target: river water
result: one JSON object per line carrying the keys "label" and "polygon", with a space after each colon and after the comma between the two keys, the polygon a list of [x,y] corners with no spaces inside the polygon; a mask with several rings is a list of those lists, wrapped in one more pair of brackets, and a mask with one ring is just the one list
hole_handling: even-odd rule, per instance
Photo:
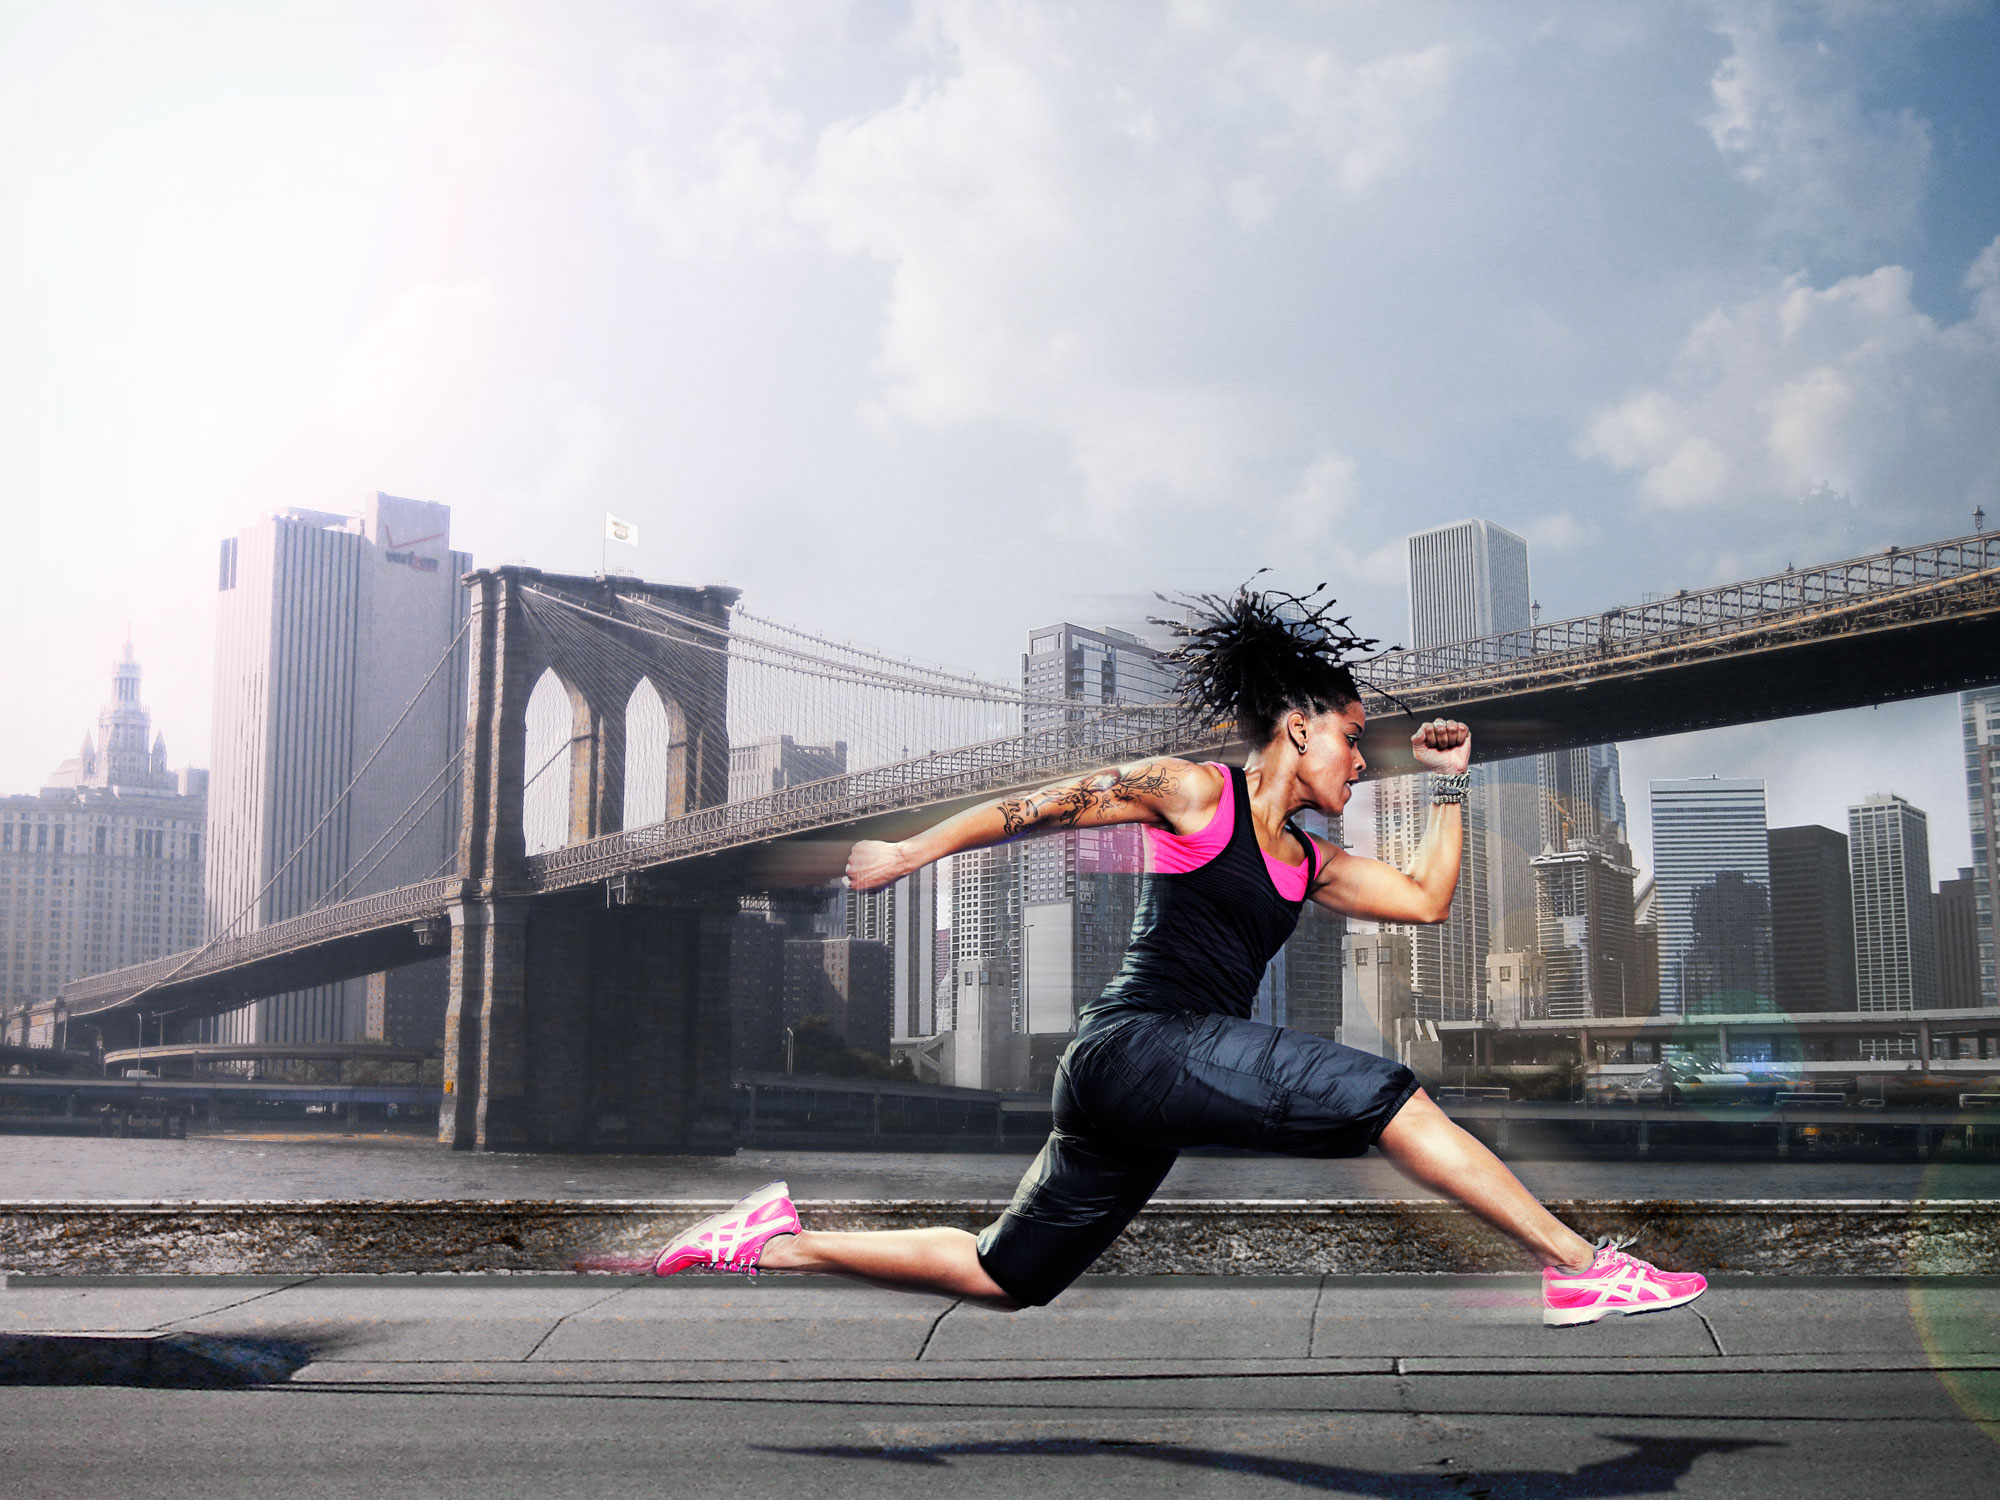
{"label": "river water", "polygon": [[[1028,1155],[882,1153],[743,1150],[732,1158],[454,1153],[419,1135],[231,1134],[175,1141],[56,1136],[13,1136],[0,1141],[0,1200],[604,1199],[730,1199],[781,1176],[801,1199],[1005,1199],[1029,1163]],[[1879,1199],[2000,1197],[2000,1163],[1951,1164],[1792,1161],[1782,1162],[1517,1161],[1510,1164],[1531,1190],[1544,1198]],[[1181,1158],[1158,1195],[1169,1199],[1414,1198],[1433,1196],[1406,1182],[1378,1155],[1334,1162],[1193,1152]]]}

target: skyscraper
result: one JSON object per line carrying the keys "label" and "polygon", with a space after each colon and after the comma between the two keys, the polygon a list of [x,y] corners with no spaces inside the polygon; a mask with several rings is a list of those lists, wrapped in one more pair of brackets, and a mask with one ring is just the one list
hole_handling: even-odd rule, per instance
{"label": "skyscraper", "polygon": [[[990,975],[1004,970],[1011,985],[1010,1022],[1017,1032],[1056,1036],[1073,1032],[1078,1011],[1100,992],[1120,965],[1134,914],[1143,847],[1136,826],[1065,831],[955,857],[953,874],[953,974],[961,980],[983,964]],[[1175,679],[1163,654],[1128,632],[1059,623],[1032,630],[1022,660],[1025,732],[1032,733],[1074,722],[1114,704],[1159,703],[1172,697]]]}
{"label": "skyscraper", "polygon": [[[1472,1019],[1482,1014],[1487,954],[1496,938],[1519,940],[1533,924],[1534,886],[1528,862],[1538,850],[1537,767],[1533,757],[1476,766],[1465,810],[1465,855],[1450,917],[1439,927],[1411,928],[1413,1002],[1419,1020]],[[1412,534],[1406,542],[1412,648],[1423,649],[1529,627],[1531,618],[1527,541],[1488,520],[1466,520]],[[1429,817],[1427,778],[1413,775],[1374,783],[1376,854],[1406,869]]]}
{"label": "skyscraper", "polygon": [[1989,1006],[2000,1004],[2000,988],[1996,988],[1994,897],[2000,889],[2000,686],[1960,694],[1964,763],[1966,768],[1973,864],[1972,874],[1977,932],[1977,962],[1980,1003]]}
{"label": "skyscraper", "polygon": [[[1414,534],[1407,541],[1411,646],[1420,649],[1530,628],[1532,618],[1528,547],[1525,539],[1489,521],[1468,519]],[[1480,764],[1466,808],[1468,822],[1481,824],[1488,946],[1519,947],[1533,942],[1535,919],[1535,882],[1528,862],[1541,851],[1539,757],[1523,757]]]}
{"label": "skyscraper", "polygon": [[1527,540],[1487,520],[1464,520],[1412,534],[1407,542],[1410,596],[1412,646],[1417,649],[1529,628],[1531,611]]}
{"label": "skyscraper", "polygon": [[1769,836],[1773,956],[1773,987],[1777,1008],[1790,1014],[1855,1010],[1855,947],[1847,837],[1835,830],[1816,825],[1772,829]]}
{"label": "skyscraper", "polygon": [[1939,990],[1938,1004],[1943,1008],[1969,1008],[1979,1006],[1976,899],[1971,867],[1961,867],[1957,879],[1940,881],[1934,899]]}
{"label": "skyscraper", "polygon": [[937,1029],[936,943],[939,870],[935,863],[878,890],[865,892],[841,891],[838,898],[842,909],[840,936],[886,945],[891,955],[893,1000],[893,1035],[899,1038],[932,1035]]}
{"label": "skyscraper", "polygon": [[[1308,900],[1292,934],[1267,967],[1253,1002],[1253,1018],[1340,1041],[1344,1015],[1345,986],[1343,964],[1348,928],[1347,917]],[[1295,818],[1304,831],[1337,846],[1342,842],[1339,820],[1307,809]]]}
{"label": "skyscraper", "polygon": [[1855,936],[1858,1009],[1886,1013],[1937,1006],[1937,971],[1926,814],[1897,795],[1875,794],[1848,808],[1851,877]]}
{"label": "skyscraper", "polygon": [[[1386,924],[1382,931],[1406,934],[1411,940],[1411,985],[1415,1019],[1426,1021],[1480,1019],[1483,1015],[1486,959],[1490,946],[1488,905],[1486,821],[1477,795],[1466,801],[1460,878],[1446,922],[1433,925]],[[1409,869],[1429,818],[1429,776],[1413,774],[1374,782],[1376,855],[1400,869]],[[1478,769],[1474,773],[1475,790],[1482,784]]]}
{"label": "skyscraper", "polygon": [[110,697],[100,712],[96,733],[85,733],[79,753],[56,769],[38,794],[0,798],[0,1008],[54,997],[59,986],[70,979],[194,947],[200,940],[207,773],[199,770],[169,771],[164,739],[155,734],[140,695],[141,673],[129,640],[112,672]]}
{"label": "skyscraper", "polygon": [[1532,862],[1537,881],[1537,947],[1541,961],[1541,1014],[1552,1019],[1585,1019],[1645,1014],[1651,1010],[1651,987],[1639,970],[1637,941],[1634,929],[1634,883],[1636,871],[1624,845],[1575,842],[1558,852],[1552,849]]}
{"label": "skyscraper", "polygon": [[[1749,955],[1730,972],[1757,972],[1770,973],[1769,850],[1763,781],[1710,778],[1655,780],[1651,783],[1651,810],[1660,956],[1662,1014],[1686,1013],[1692,1001],[1706,1001],[1700,987],[1710,969],[1692,973],[1687,962],[1694,943],[1697,891],[1717,889],[1719,881],[1733,889],[1717,908],[1712,899],[1704,909],[1725,920],[1739,909],[1725,899],[1741,892],[1738,883],[1720,879],[1731,874],[1764,892],[1765,915],[1760,923],[1753,915],[1744,931]],[[1721,941],[1720,928],[1710,935]]]}
{"label": "skyscraper", "polygon": [[[449,507],[377,493],[356,517],[298,509],[271,514],[221,544],[205,931],[247,931],[303,912],[321,901],[364,894],[427,878],[447,868],[456,851],[458,778],[452,767],[464,739],[467,598],[459,582],[471,559],[449,549]],[[210,1036],[231,1041],[358,1040],[368,1025],[367,981],[358,980],[258,1001],[209,1024]],[[441,1001],[442,973],[420,966],[391,977],[391,1004],[429,975]],[[428,988],[413,1003],[433,1004]]]}

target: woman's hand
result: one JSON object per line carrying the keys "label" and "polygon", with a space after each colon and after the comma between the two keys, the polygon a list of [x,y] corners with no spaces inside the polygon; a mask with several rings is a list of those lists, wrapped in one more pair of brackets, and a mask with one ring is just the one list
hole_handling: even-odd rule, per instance
{"label": "woman's hand", "polygon": [[1462,722],[1436,718],[1423,724],[1412,737],[1412,752],[1419,765],[1427,771],[1442,773],[1460,773],[1469,770],[1471,738],[1469,728]]}
{"label": "woman's hand", "polygon": [[913,870],[915,866],[908,861],[901,844],[863,839],[853,846],[846,867],[846,879],[851,890],[862,891],[876,889],[890,884]]}

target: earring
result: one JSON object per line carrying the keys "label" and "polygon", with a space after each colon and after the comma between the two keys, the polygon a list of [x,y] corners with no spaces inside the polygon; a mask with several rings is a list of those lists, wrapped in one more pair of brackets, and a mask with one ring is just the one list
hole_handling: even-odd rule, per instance
{"label": "earring", "polygon": [[1295,743],[1298,753],[1302,756],[1307,753],[1307,742],[1302,740]]}

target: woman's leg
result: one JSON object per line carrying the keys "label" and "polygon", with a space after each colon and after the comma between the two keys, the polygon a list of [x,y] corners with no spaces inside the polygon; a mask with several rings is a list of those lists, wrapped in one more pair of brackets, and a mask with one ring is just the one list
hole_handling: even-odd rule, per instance
{"label": "woman's leg", "polygon": [[977,1256],[975,1235],[957,1228],[935,1227],[918,1229],[865,1232],[804,1231],[770,1240],[759,1261],[764,1268],[847,1273],[894,1285],[933,1291],[1010,1307],[1015,1306],[985,1271]]}
{"label": "woman's leg", "polygon": [[1456,1198],[1482,1218],[1552,1265],[1571,1270],[1587,1269],[1594,1257],[1593,1246],[1552,1216],[1484,1145],[1454,1123],[1421,1089],[1404,1104],[1378,1137],[1377,1146],[1402,1173],[1423,1185]]}

